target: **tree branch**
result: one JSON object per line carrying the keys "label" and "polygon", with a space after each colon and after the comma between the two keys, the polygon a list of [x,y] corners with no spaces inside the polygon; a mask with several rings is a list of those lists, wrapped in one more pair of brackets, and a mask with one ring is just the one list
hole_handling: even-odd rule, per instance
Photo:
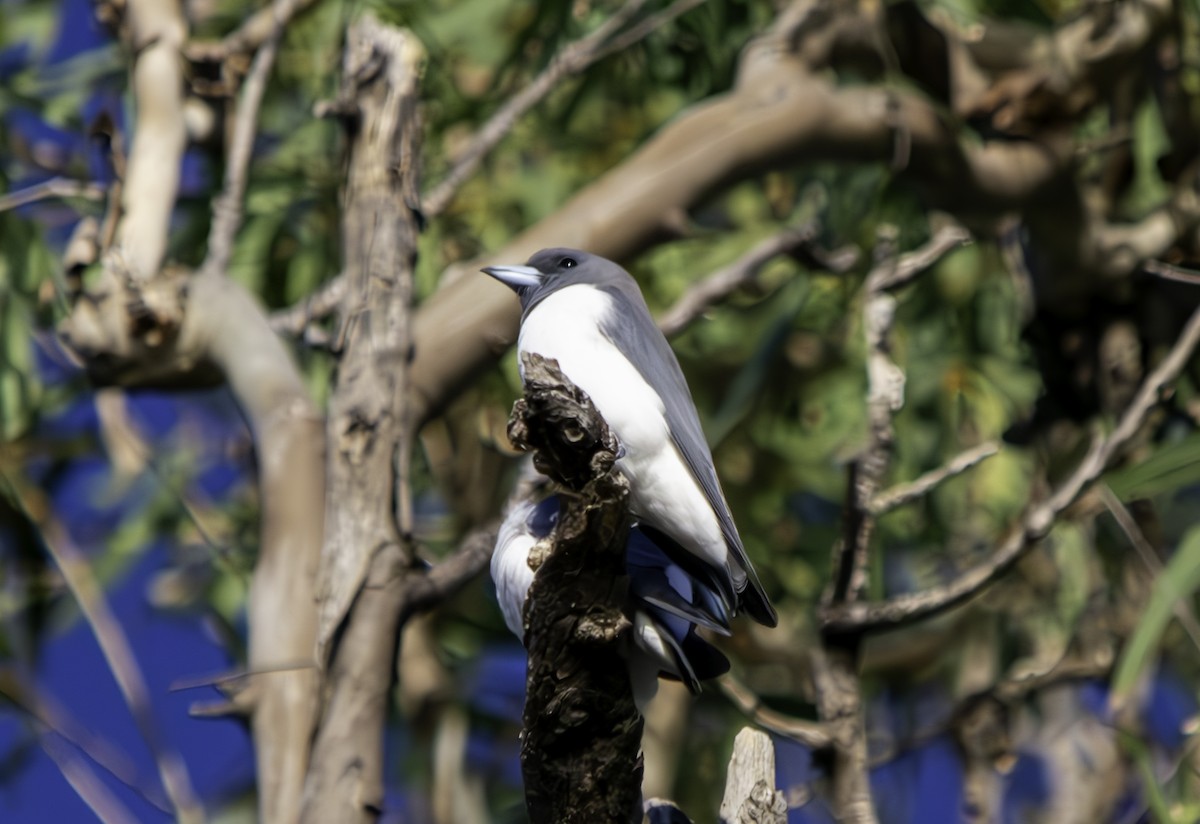
{"label": "tree branch", "polygon": [[320,573],[318,652],[320,664],[327,664],[324,711],[315,740],[304,796],[303,822],[368,822],[376,819],[383,807],[383,738],[407,584],[413,568],[411,537],[392,518],[397,486],[405,468],[413,431],[408,411],[409,309],[417,234],[416,218],[419,121],[417,110],[419,68],[424,48],[409,32],[385,25],[368,13],[351,25],[347,36],[339,98],[356,106],[342,221],[346,270],[350,278],[340,318],[344,341],[326,429],[330,453],[326,525]]}
{"label": "tree branch", "polygon": [[184,86],[182,48],[187,36],[186,22],[178,0],[128,0],[125,6],[125,35],[134,58],[132,81],[136,118],[122,191],[122,217],[117,228],[114,265],[137,282],[157,276],[166,250],[170,222],[178,191],[181,163],[187,140],[184,112]]}
{"label": "tree branch", "polygon": [[639,751],[643,722],[634,705],[628,667],[619,650],[632,628],[627,617],[628,581],[625,572],[625,551],[629,528],[628,483],[615,469],[618,443],[588,397],[561,374],[555,361],[524,355],[525,397],[514,406],[508,436],[518,448],[535,448],[535,464],[576,494],[565,495],[551,548],[536,571],[524,608],[525,638],[529,659],[521,759],[529,817],[533,824],[570,821],[603,822],[641,821],[642,761]]}
{"label": "tree branch", "polygon": [[878,493],[869,502],[868,509],[873,516],[878,517],[925,495],[946,480],[963,473],[999,452],[1000,446],[996,441],[989,441],[975,447],[965,450],[941,467],[923,474],[914,480],[896,485]]}
{"label": "tree branch", "polygon": [[832,739],[827,726],[821,722],[809,721],[788,716],[764,706],[760,697],[731,673],[726,673],[716,681],[720,689],[742,713],[746,715],[756,724],[767,730],[805,745],[814,750],[826,750],[832,746]]}
{"label": "tree branch", "polygon": [[257,126],[259,109],[287,22],[297,6],[297,0],[274,0],[270,8],[272,23],[269,33],[258,50],[242,85],[242,90],[234,118],[231,141],[228,147],[223,192],[214,200],[207,252],[201,271],[224,274],[230,260],[235,237],[241,222],[246,181]]}
{"label": "tree branch", "polygon": [[102,200],[105,195],[105,188],[95,183],[74,180],[62,177],[55,177],[25,188],[0,195],[0,212],[8,211],[39,201],[52,198],[84,198],[90,200]]}
{"label": "tree branch", "polygon": [[570,44],[553,57],[545,69],[504,104],[479,130],[455,162],[448,174],[422,201],[422,210],[427,219],[437,216],[449,205],[458,189],[478,168],[485,156],[503,139],[522,116],[539,103],[565,78],[578,74],[609,53],[603,48],[616,31],[636,15],[647,0],[628,0],[607,20],[586,36]]}
{"label": "tree branch", "polygon": [[1106,437],[1097,440],[1073,473],[1056,488],[1045,501],[1035,505],[996,547],[989,558],[946,583],[921,592],[900,595],[874,604],[861,602],[822,609],[820,617],[822,629],[828,632],[871,632],[903,626],[939,613],[966,601],[997,580],[1035,543],[1047,534],[1057,518],[1101,475],[1109,463],[1137,433],[1169,383],[1175,379],[1191,357],[1200,339],[1200,309],[1191,316],[1170,352],[1145,380],[1114,430]]}
{"label": "tree branch", "polygon": [[817,232],[817,223],[811,222],[798,227],[785,229],[761,241],[735,261],[692,285],[672,306],[658,318],[658,326],[667,337],[677,334],[711,307],[746,284],[752,282],[765,265],[780,255],[793,254],[813,241]]}

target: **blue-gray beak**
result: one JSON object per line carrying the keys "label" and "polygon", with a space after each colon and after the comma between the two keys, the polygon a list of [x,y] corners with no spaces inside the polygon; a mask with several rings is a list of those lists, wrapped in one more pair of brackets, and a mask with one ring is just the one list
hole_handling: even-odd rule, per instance
{"label": "blue-gray beak", "polygon": [[523,265],[485,266],[482,271],[514,289],[539,286],[544,275],[540,271],[532,267]]}

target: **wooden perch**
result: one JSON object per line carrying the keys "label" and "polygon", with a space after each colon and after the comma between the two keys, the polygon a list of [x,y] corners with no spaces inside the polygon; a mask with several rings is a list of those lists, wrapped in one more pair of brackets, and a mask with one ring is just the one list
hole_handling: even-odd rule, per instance
{"label": "wooden perch", "polygon": [[529,659],[521,759],[530,822],[640,822],[642,769],[640,745],[643,723],[634,706],[627,668],[619,650],[630,626],[625,614],[627,587],[624,556],[628,528],[628,483],[614,469],[618,444],[588,397],[563,376],[555,361],[528,354],[524,357],[525,398],[515,404],[508,435],[517,446],[534,449],[537,466],[571,489],[563,501],[552,547],[542,560],[524,606],[525,638]]}

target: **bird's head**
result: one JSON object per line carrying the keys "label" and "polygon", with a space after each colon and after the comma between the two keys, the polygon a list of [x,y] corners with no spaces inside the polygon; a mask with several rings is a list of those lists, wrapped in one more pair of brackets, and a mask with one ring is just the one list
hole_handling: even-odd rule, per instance
{"label": "bird's head", "polygon": [[600,285],[625,275],[624,270],[611,261],[578,249],[562,248],[547,248],[536,253],[523,265],[500,265],[484,267],[482,271],[513,289],[520,298],[523,309],[527,309],[558,289],[573,285],[583,284]]}

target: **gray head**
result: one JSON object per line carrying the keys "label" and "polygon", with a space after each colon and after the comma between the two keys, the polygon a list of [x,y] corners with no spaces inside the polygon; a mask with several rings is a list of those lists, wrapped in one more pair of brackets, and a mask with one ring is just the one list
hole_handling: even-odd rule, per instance
{"label": "gray head", "polygon": [[615,286],[624,281],[632,283],[632,277],[614,262],[581,250],[566,248],[547,248],[536,253],[523,265],[486,266],[482,271],[512,288],[520,298],[523,311],[527,313],[532,307],[559,289],[574,285]]}

